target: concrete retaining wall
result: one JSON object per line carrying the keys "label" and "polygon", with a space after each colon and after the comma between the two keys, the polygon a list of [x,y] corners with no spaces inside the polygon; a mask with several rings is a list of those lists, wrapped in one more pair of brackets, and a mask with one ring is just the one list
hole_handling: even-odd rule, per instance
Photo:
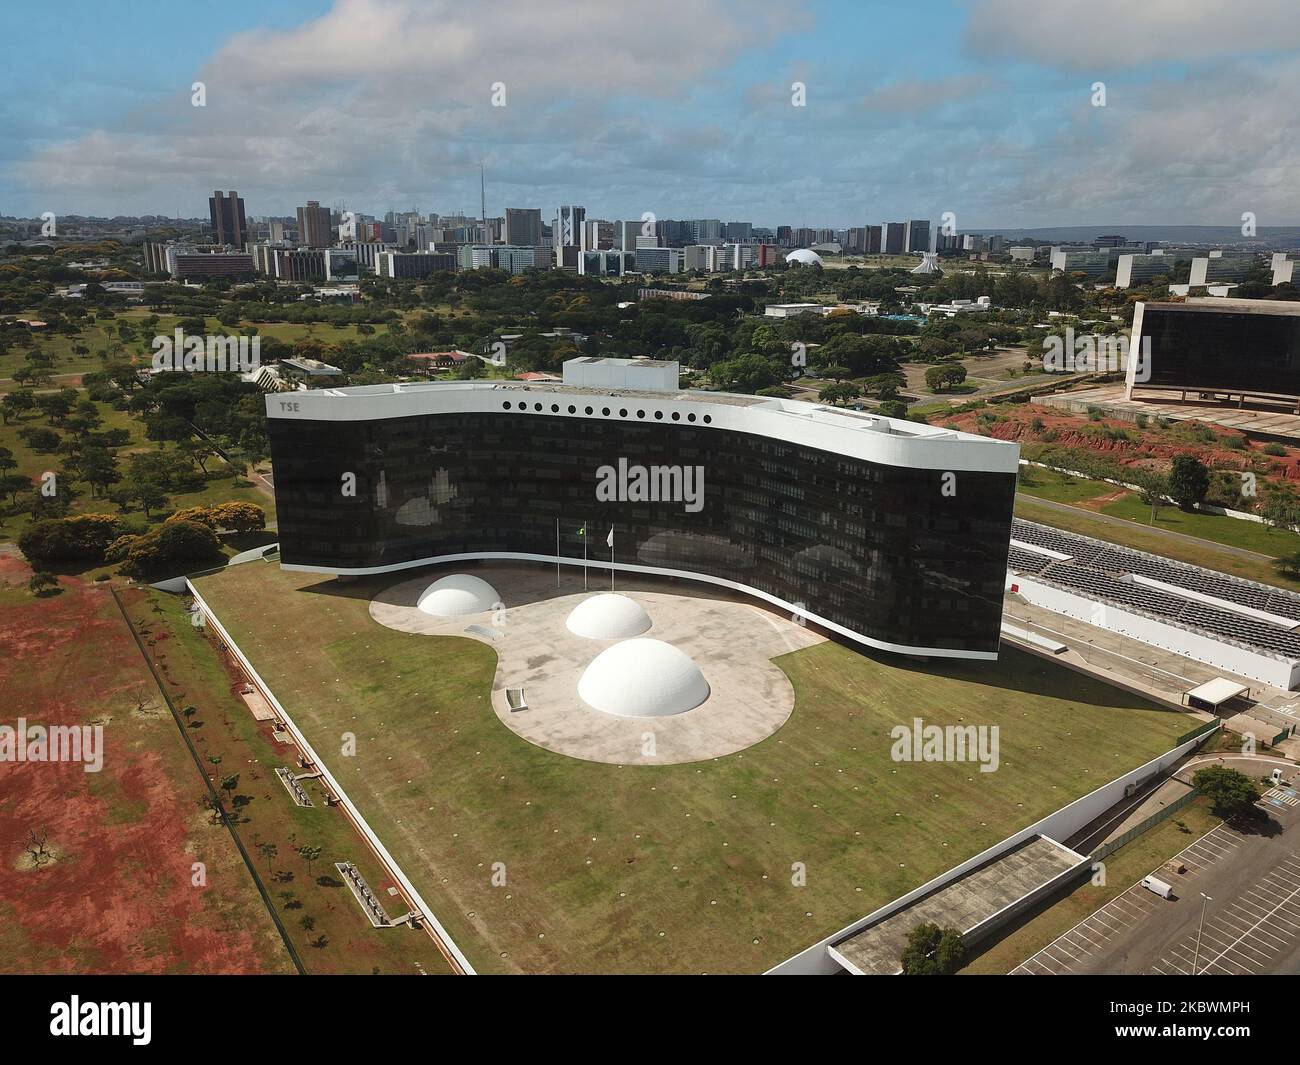
{"label": "concrete retaining wall", "polygon": [[344,790],[259,674],[192,583],[186,577],[185,582],[188,591],[253,682],[276,711],[302,751],[317,767],[348,815],[379,858],[388,868],[411,903],[436,930],[442,941],[466,974],[474,975],[476,971],[438,920],[431,909],[354,805]]}
{"label": "concrete retaining wall", "polygon": [[1201,736],[1180,745],[1058,810],[904,895],[807,948],[769,970],[767,975],[831,975],[842,971],[826,950],[829,946],[896,912],[1037,835],[1045,835],[1055,840],[1066,839],[1124,798],[1129,785],[1166,770],[1207,737]]}

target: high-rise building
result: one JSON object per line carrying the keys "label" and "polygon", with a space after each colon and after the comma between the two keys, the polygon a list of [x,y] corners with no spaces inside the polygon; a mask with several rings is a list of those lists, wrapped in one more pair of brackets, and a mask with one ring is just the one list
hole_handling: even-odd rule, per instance
{"label": "high-rise building", "polygon": [[321,207],[318,201],[309,201],[305,207],[298,207],[297,213],[299,236],[299,243],[309,248],[324,248],[330,245],[332,236],[331,213],[328,208]]}
{"label": "high-rise building", "polygon": [[581,243],[583,222],[585,221],[585,207],[569,205],[559,207],[553,229],[553,243],[556,248],[571,247],[579,247]]}
{"label": "high-rise building", "polygon": [[643,235],[644,222],[638,221],[619,221],[614,223],[614,247],[621,250],[635,250],[637,238]]}
{"label": "high-rise building", "polygon": [[505,208],[504,239],[506,244],[535,247],[543,244],[541,209]]}
{"label": "high-rise building", "polygon": [[888,255],[905,253],[907,240],[907,224],[902,222],[883,222],[881,228],[881,253]]}
{"label": "high-rise building", "polygon": [[209,202],[214,243],[242,249],[247,240],[244,201],[236,191],[232,190],[224,194],[220,191],[215,191]]}
{"label": "high-rise building", "polygon": [[907,226],[907,234],[905,251],[909,253],[923,253],[930,250],[930,222],[926,220],[910,220]]}

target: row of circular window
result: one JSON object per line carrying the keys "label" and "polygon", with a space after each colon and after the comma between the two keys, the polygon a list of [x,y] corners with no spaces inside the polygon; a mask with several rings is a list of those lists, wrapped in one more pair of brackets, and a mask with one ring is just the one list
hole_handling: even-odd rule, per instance
{"label": "row of circular window", "polygon": [[[656,409],[652,416],[657,420],[663,420],[664,412]],[[681,420],[681,412],[673,411],[670,416],[673,421]],[[698,419],[695,413],[688,413],[685,418],[689,422],[694,422]],[[527,411],[529,405],[523,401],[517,404],[519,411]],[[635,410],[635,416],[643,420],[646,416],[645,410]],[[629,416],[629,410],[625,408],[618,411],[618,416],[624,418]],[[543,403],[534,403],[533,408],[535,412],[543,412]],[[557,404],[550,404],[551,413],[559,413],[561,407]],[[611,408],[605,407],[600,410],[602,415],[607,417],[611,415]],[[567,412],[572,415],[578,413],[575,405],[568,405]],[[713,418],[708,414],[702,416],[702,421],[707,424],[711,424]],[[504,401],[502,409],[511,410],[514,405],[509,401]],[[584,410],[586,415],[594,415],[594,407],[587,406]]]}

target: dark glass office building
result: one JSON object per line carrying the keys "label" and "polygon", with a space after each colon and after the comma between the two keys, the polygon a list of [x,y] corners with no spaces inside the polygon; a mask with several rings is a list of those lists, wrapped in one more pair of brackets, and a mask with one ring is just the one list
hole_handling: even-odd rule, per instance
{"label": "dark glass office building", "polygon": [[1132,350],[1142,356],[1130,359],[1128,371],[1128,396],[1137,388],[1221,393],[1242,396],[1300,398],[1300,304],[1280,301],[1209,298],[1179,303],[1140,303],[1135,312]]}
{"label": "dark glass office building", "polygon": [[[784,401],[684,392],[654,394],[497,383],[373,386],[267,397],[282,565],[336,574],[396,570],[440,559],[525,558],[605,566],[612,561],[615,567],[703,579],[745,591],[876,648],[957,657],[994,657],[997,652],[1018,453],[1014,444]],[[673,473],[682,492],[638,492],[631,476],[638,469]],[[600,484],[624,487],[610,499]]]}

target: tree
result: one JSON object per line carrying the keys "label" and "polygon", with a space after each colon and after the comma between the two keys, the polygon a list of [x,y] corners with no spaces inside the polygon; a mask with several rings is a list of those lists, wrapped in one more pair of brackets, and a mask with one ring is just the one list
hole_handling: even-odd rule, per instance
{"label": "tree", "polygon": [[42,597],[48,592],[59,587],[58,580],[54,575],[48,572],[38,571],[29,580],[28,587],[32,594],[38,597]]}
{"label": "tree", "polygon": [[904,975],[952,975],[960,969],[965,959],[965,949],[960,931],[952,928],[942,928],[931,921],[919,925],[910,932],[900,960]]}
{"label": "tree", "polygon": [[1300,503],[1288,488],[1281,487],[1270,487],[1261,510],[1261,515],[1267,525],[1274,529],[1283,530],[1291,530],[1300,524]]}
{"label": "tree", "polygon": [[1155,471],[1135,470],[1127,475],[1135,486],[1142,502],[1151,507],[1151,523],[1155,524],[1158,507],[1163,505],[1168,488],[1165,478]]}
{"label": "tree", "polygon": [[1213,765],[1197,770],[1193,776],[1193,786],[1210,798],[1213,814],[1226,820],[1234,818],[1251,808],[1258,798],[1258,793],[1252,779],[1239,771],[1223,765]]}
{"label": "tree", "polygon": [[298,848],[299,854],[307,864],[309,877],[310,877],[313,863],[319,859],[322,852],[322,846],[303,845]]}
{"label": "tree", "polygon": [[6,393],[0,401],[0,414],[5,424],[9,424],[11,418],[17,419],[22,413],[32,410],[35,406],[34,393],[29,389],[20,389]]}
{"label": "tree", "polygon": [[926,386],[934,392],[942,392],[965,381],[967,374],[965,367],[958,363],[945,363],[927,369],[925,375]]}
{"label": "tree", "polygon": [[1179,455],[1172,460],[1168,483],[1169,495],[1182,510],[1190,511],[1203,501],[1210,485],[1210,476],[1208,468],[1199,459],[1189,455]]}
{"label": "tree", "polygon": [[28,477],[18,474],[5,474],[0,476],[0,495],[8,495],[12,503],[17,503],[18,494],[32,488],[32,483]]}
{"label": "tree", "polygon": [[837,405],[847,404],[861,395],[861,390],[858,386],[848,383],[836,383],[823,387],[819,392],[819,397],[822,401]]}

